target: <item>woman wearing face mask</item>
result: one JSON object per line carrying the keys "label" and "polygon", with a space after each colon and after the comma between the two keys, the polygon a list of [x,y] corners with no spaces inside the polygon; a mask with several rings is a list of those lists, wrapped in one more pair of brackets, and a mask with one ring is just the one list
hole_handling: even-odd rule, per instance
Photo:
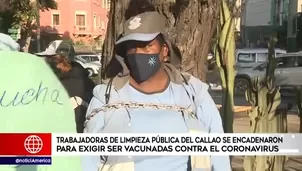
{"label": "woman wearing face mask", "polygon": [[[86,126],[84,132],[89,133],[189,133],[194,132],[219,133],[223,133],[221,119],[217,109],[207,90],[208,86],[196,78],[186,73],[181,73],[174,67],[168,63],[174,54],[165,32],[165,22],[161,15],[153,10],[140,10],[128,19],[124,24],[124,34],[116,43],[116,55],[112,62],[120,65],[113,67],[121,69],[116,74],[105,80],[93,90],[94,95],[88,108]],[[83,157],[84,170],[95,171],[106,171],[114,168],[127,171],[177,171],[200,170],[231,171],[229,157],[205,156],[161,156],[163,157],[139,156],[105,156],[97,157]]]}

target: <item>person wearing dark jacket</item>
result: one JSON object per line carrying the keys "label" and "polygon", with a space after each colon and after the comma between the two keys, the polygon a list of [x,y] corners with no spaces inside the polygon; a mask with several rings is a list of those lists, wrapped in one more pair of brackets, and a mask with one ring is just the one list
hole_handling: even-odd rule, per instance
{"label": "person wearing dark jacket", "polygon": [[84,124],[86,116],[86,112],[88,105],[90,101],[93,96],[92,92],[95,85],[92,80],[88,77],[88,74],[86,70],[79,64],[77,62],[69,61],[63,56],[62,55],[58,55],[54,57],[57,65],[56,64],[57,69],[56,74],[63,85],[67,91],[69,95],[70,99],[75,111],[75,118],[77,127],[77,131],[78,133],[82,133],[84,128]]}
{"label": "person wearing dark jacket", "polygon": [[89,103],[93,96],[93,90],[95,86],[94,82],[88,77],[88,73],[86,69],[85,69],[79,64],[73,60],[74,56],[74,50],[73,46],[68,43],[63,42],[59,45],[54,54],[46,56],[46,60],[49,65],[57,76],[60,81],[68,93],[75,112],[76,129],[78,133],[82,133],[84,128],[84,124],[86,117],[86,111]]}
{"label": "person wearing dark jacket", "polygon": [[51,67],[65,88],[69,95],[72,104],[75,111],[75,119],[77,127],[77,132],[82,133],[84,128],[84,124],[86,115],[86,111],[89,103],[93,95],[92,92],[95,85],[93,81],[89,78],[87,72],[81,65],[76,62],[68,60],[65,56],[61,55],[57,55],[48,60]]}

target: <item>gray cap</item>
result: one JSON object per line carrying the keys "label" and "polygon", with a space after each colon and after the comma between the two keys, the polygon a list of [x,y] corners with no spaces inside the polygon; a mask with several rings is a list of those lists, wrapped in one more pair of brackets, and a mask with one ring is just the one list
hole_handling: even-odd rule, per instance
{"label": "gray cap", "polygon": [[162,34],[169,49],[170,63],[179,68],[181,61],[181,57],[175,53],[175,49],[173,48],[171,43],[168,38],[166,31],[166,29],[165,18],[159,13],[155,11],[151,11],[153,12],[145,12],[132,17],[124,23],[123,28],[123,34],[121,38],[117,40],[116,45],[117,45],[126,41],[132,40],[139,41],[150,41],[160,34]]}
{"label": "gray cap", "polygon": [[66,57],[70,60],[73,60],[75,54],[75,50],[73,45],[70,41],[62,40],[54,40],[56,41],[52,41],[46,49],[45,51],[38,53],[36,53],[36,55],[41,56],[53,56],[57,54],[60,54]]}
{"label": "gray cap", "polygon": [[116,42],[116,45],[126,41],[132,40],[141,41],[150,41],[160,34],[166,35],[165,28],[165,21],[163,17],[157,12],[146,12],[133,17],[132,17],[124,23],[123,30],[124,28],[124,33],[122,37]]}
{"label": "gray cap", "polygon": [[46,49],[45,51],[38,53],[36,53],[36,55],[43,56],[52,56],[57,54],[56,51],[61,43],[62,43],[63,40],[54,40],[56,41],[52,41]]}

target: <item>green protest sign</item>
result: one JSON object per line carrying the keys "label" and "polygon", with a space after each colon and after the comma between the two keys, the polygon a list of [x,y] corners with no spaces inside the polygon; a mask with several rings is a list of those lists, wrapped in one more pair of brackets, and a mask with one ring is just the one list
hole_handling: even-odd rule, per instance
{"label": "green protest sign", "polygon": [[[74,112],[67,93],[61,84],[43,59],[30,54],[8,51],[0,51],[1,62],[0,65],[0,76],[1,80],[0,89],[0,133],[76,133],[76,129]],[[52,157],[52,166],[27,166],[23,165],[17,166],[8,166],[0,165],[0,171],[78,171],[82,170],[79,157]]]}

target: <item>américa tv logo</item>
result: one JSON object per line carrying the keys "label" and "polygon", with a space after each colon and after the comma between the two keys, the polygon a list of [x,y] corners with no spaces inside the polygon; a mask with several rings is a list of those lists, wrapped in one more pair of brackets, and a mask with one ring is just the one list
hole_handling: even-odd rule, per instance
{"label": "am\u00e9rica tv logo", "polygon": [[42,150],[43,146],[43,141],[39,136],[35,135],[31,135],[27,137],[24,142],[24,147],[27,152],[31,154],[36,154],[40,152]]}
{"label": "am\u00e9rica tv logo", "polygon": [[[52,141],[52,133],[0,133],[0,165],[51,165],[51,157],[52,153],[51,149]],[[10,147],[14,146],[14,148]]]}

